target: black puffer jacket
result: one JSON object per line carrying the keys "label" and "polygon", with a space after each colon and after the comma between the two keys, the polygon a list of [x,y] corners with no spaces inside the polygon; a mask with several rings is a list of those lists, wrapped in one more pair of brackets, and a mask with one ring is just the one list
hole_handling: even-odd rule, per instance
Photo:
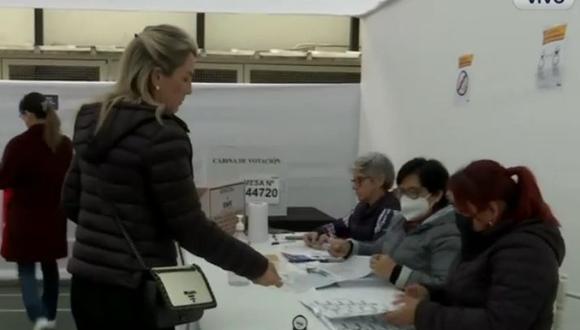
{"label": "black puffer jacket", "polygon": [[267,269],[267,259],[248,246],[231,237],[206,218],[201,209],[193,179],[192,166],[192,149],[185,123],[173,115],[164,116],[162,125],[156,120],[153,107],[122,103],[115,107],[95,137],[94,133],[100,108],[99,104],[86,105],[81,108],[75,124],[74,144],[76,153],[63,189],[63,201],[68,217],[77,224],[76,239],[68,268],[72,275],[99,282],[130,287],[139,286],[141,268],[115,223],[110,205],[102,201],[101,195],[115,204],[117,213],[149,266],[167,266],[176,264],[175,240],[187,250],[221,267],[252,279],[259,277]]}
{"label": "black puffer jacket", "polygon": [[461,259],[455,270],[449,275],[447,285],[443,288],[430,288],[431,301],[424,301],[420,303],[416,312],[415,322],[416,330],[550,330],[553,318],[553,306],[559,281],[558,270],[564,258],[565,248],[560,232],[556,226],[537,220],[530,220],[519,223],[508,222],[490,232],[483,234],[473,232],[470,221],[458,215],[458,226],[461,232],[463,242]]}

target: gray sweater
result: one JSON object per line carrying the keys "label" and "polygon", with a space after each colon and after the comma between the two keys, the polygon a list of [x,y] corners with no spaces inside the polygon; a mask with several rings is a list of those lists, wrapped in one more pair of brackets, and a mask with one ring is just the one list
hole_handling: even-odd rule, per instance
{"label": "gray sweater", "polygon": [[455,211],[452,206],[448,206],[433,214],[413,230],[406,232],[404,226],[406,221],[400,214],[394,218],[382,237],[375,241],[369,243],[353,241],[352,255],[388,254],[400,267],[394,273],[391,280],[396,286],[402,288],[410,284],[419,283],[427,285],[440,285],[445,282],[451,266],[456,259],[461,246],[460,236],[455,219]]}

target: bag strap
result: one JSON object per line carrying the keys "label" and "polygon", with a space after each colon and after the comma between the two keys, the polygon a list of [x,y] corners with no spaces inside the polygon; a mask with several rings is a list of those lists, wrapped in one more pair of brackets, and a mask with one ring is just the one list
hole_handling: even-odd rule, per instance
{"label": "bag strap", "polygon": [[[98,179],[97,189],[101,199],[111,208],[113,215],[114,220],[116,224],[129,246],[134,255],[137,259],[143,270],[151,271],[152,269],[147,266],[132,239],[128,233],[119,216],[118,210],[114,203],[106,198],[102,189],[104,180],[102,175]],[[153,121],[157,121],[156,117],[148,120],[145,120],[131,130],[125,133],[128,134],[134,131],[138,128]],[[177,123],[181,126],[188,132],[190,132],[186,124],[182,120],[175,116],[172,117],[177,121]],[[182,264],[186,264],[180,247],[178,245],[176,246],[178,255]],[[99,171],[101,167],[99,164]]]}
{"label": "bag strap", "polygon": [[[145,263],[134,242],[120,219],[118,210],[114,203],[107,199],[104,194],[103,187],[103,180],[102,176],[98,178],[97,189],[101,199],[109,206],[113,214],[113,218],[118,228],[121,232],[125,240],[128,244],[134,255],[143,269],[149,271],[151,270]],[[99,168],[100,171],[100,165]]]}

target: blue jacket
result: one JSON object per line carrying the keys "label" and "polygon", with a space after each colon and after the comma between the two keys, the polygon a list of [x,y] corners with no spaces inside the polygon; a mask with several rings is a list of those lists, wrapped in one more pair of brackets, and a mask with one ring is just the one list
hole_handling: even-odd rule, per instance
{"label": "blue jacket", "polygon": [[387,192],[384,196],[372,205],[364,202],[359,202],[355,208],[348,216],[321,227],[316,231],[320,234],[323,233],[340,238],[350,238],[361,241],[371,241],[375,240],[381,236],[389,225],[391,220],[400,208],[399,200],[391,193]]}

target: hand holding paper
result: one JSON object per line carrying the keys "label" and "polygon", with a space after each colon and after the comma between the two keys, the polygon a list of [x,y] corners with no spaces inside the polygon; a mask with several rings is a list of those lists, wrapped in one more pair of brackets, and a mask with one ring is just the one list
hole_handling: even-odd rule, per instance
{"label": "hand holding paper", "polygon": [[264,286],[273,286],[280,287],[283,285],[282,280],[279,275],[273,263],[269,261],[266,271],[258,278],[254,280],[254,283]]}
{"label": "hand holding paper", "polygon": [[385,315],[385,320],[390,323],[399,326],[406,326],[414,324],[416,310],[420,300],[416,298],[412,297],[408,295],[401,295],[393,302],[400,307],[396,310],[391,312],[387,312]]}
{"label": "hand holding paper", "polygon": [[380,278],[387,279],[390,277],[392,272],[396,265],[396,263],[390,256],[383,254],[372,255],[370,262],[370,267],[375,275]]}
{"label": "hand holding paper", "polygon": [[304,241],[307,246],[313,248],[317,249],[321,249],[326,242],[327,244],[330,240],[330,237],[326,234],[320,234],[320,235],[316,232],[309,232],[304,235]]}
{"label": "hand holding paper", "polygon": [[427,289],[423,286],[418,284],[414,284],[407,286],[405,289],[405,294],[408,296],[416,298],[421,300],[430,298],[429,297],[429,293]]}
{"label": "hand holding paper", "polygon": [[346,257],[350,252],[352,248],[352,244],[350,241],[341,239],[332,239],[330,242],[328,250],[329,254],[333,256],[333,257],[342,258]]}

